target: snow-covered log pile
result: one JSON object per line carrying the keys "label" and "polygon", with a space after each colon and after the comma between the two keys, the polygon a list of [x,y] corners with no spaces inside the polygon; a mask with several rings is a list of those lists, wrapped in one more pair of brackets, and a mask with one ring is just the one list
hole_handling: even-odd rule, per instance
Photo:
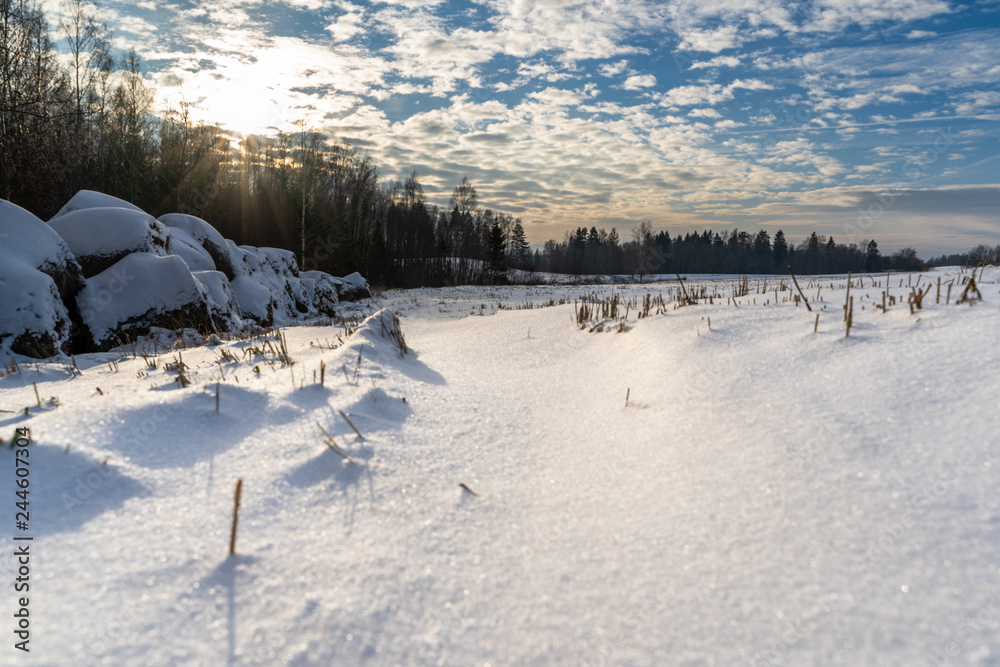
{"label": "snow-covered log pile", "polygon": [[148,333],[151,328],[194,328],[203,332],[244,330],[249,326],[275,326],[336,314],[340,302],[370,297],[367,282],[357,273],[341,279],[319,271],[299,272],[295,254],[285,250],[235,245],[204,221],[191,215],[168,214],[158,220],[126,202],[98,192],[80,191],[47,223],[10,202],[0,199],[0,350],[41,358],[57,354],[108,349]]}

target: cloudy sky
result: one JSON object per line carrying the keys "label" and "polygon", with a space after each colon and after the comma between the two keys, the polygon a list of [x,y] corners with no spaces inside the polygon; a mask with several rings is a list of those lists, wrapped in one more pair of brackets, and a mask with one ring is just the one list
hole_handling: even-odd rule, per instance
{"label": "cloudy sky", "polygon": [[673,233],[705,228],[779,229],[796,243],[814,229],[844,243],[874,236],[885,250],[911,243],[925,256],[1000,239],[1000,0],[806,0],[627,0],[237,0],[141,2],[102,2],[119,46],[138,46],[161,104],[187,99],[199,117],[245,133],[292,127],[300,119],[371,154],[389,180],[416,170],[432,201],[443,204],[464,174],[478,187],[482,204],[521,216],[533,243],[556,237],[579,225],[617,226],[620,232],[647,218]]}

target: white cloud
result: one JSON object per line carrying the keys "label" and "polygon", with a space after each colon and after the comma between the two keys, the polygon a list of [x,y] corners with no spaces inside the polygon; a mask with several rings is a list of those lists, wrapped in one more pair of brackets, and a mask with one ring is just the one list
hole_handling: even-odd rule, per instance
{"label": "white cloud", "polygon": [[363,14],[353,12],[342,15],[335,21],[326,27],[325,30],[330,33],[333,38],[338,41],[346,41],[363,31],[362,20],[363,22]]}
{"label": "white cloud", "polygon": [[820,153],[805,139],[801,139],[777,142],[770,151],[770,157],[760,159],[759,162],[766,165],[783,164],[801,167],[811,167],[816,170],[821,177],[830,177],[845,171],[845,167],[837,160],[827,155]]}
{"label": "white cloud", "polygon": [[721,118],[721,114],[713,108],[697,108],[689,111],[688,114],[689,117],[716,118]]}
{"label": "white cloud", "polygon": [[738,89],[757,90],[770,90],[774,87],[758,79],[743,80],[739,79],[725,86],[718,84],[701,84],[675,87],[662,96],[661,103],[665,106],[690,106],[702,104],[711,106],[734,98],[734,91]]}
{"label": "white cloud", "polygon": [[657,82],[656,77],[650,74],[651,75],[634,75],[627,78],[622,87],[627,90],[639,90],[655,86]]}
{"label": "white cloud", "polygon": [[912,30],[905,36],[909,39],[923,39],[932,37],[936,37],[938,33],[932,31],[918,30]]}
{"label": "white cloud", "polygon": [[738,46],[742,43],[741,34],[737,26],[730,25],[714,29],[702,30],[690,30],[685,33],[679,47],[680,49],[715,53]]}
{"label": "white cloud", "polygon": [[994,91],[976,91],[967,93],[962,96],[962,101],[955,106],[956,113],[961,114],[971,114],[980,113],[987,109],[1000,107],[1000,92]]}
{"label": "white cloud", "polygon": [[707,61],[694,62],[689,69],[716,69],[722,67],[738,67],[741,63],[740,57],[732,56],[718,56]]}
{"label": "white cloud", "polygon": [[292,6],[313,11],[329,8],[333,3],[329,0],[281,0],[279,1]]}
{"label": "white cloud", "polygon": [[628,65],[628,60],[620,60],[614,63],[609,63],[601,65],[598,70],[603,76],[611,78],[616,76],[624,72]]}
{"label": "white cloud", "polygon": [[827,33],[838,32],[851,25],[869,26],[880,22],[903,23],[929,18],[950,12],[951,8],[946,0],[895,0],[889,3],[882,0],[816,0],[812,6],[811,18],[803,27],[804,31]]}

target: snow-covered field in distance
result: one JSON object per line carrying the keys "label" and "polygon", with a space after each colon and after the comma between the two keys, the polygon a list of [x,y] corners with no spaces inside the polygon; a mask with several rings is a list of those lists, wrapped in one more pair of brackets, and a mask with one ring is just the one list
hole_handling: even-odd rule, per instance
{"label": "snow-covered field in distance", "polygon": [[[1000,496],[998,487],[1000,270],[985,269],[977,304],[956,306],[962,274],[953,268],[889,278],[896,304],[879,311],[886,276],[855,277],[853,327],[845,337],[846,276],[798,279],[815,313],[793,303],[790,277],[750,278],[748,294],[732,302],[740,277],[689,278],[684,289],[713,298],[675,309],[676,282],[607,286],[464,287],[386,292],[361,327],[293,327],[283,330],[292,367],[276,359],[274,338],[216,343],[152,356],[79,355],[79,374],[64,363],[26,363],[0,383],[0,432],[8,444],[16,426],[31,428],[31,653],[0,651],[4,664],[221,665],[487,664],[759,665],[996,664],[1000,659]],[[14,581],[14,455],[5,446],[0,481],[8,502],[0,578]],[[577,325],[575,299],[618,294],[628,321]],[[244,479],[236,557],[227,558],[234,485]],[[637,318],[646,293],[665,298],[666,311]],[[912,315],[906,300],[917,280],[931,291]],[[390,336],[396,312],[410,352],[403,357]],[[326,446],[320,425],[355,463],[348,463]],[[338,411],[343,411],[365,437],[361,441]],[[187,387],[176,381],[183,361]]]}

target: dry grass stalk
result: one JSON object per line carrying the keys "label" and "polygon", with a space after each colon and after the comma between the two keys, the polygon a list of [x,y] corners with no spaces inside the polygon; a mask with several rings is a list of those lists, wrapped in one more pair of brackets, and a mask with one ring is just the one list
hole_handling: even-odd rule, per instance
{"label": "dry grass stalk", "polygon": [[353,381],[356,385],[357,384],[361,366],[362,362],[363,345],[359,347],[359,352],[354,374]]}
{"label": "dry grass stalk", "polygon": [[239,478],[236,485],[235,492],[233,513],[231,527],[231,531],[229,551],[229,555],[232,556],[236,554],[236,544],[238,519],[243,481],[242,478]]}
{"label": "dry grass stalk", "polygon": [[337,410],[340,415],[356,434],[358,438],[362,440],[366,440],[364,437],[347,416],[342,410]]}
{"label": "dry grass stalk", "polygon": [[790,274],[802,300],[805,304],[809,312],[812,312],[810,305],[799,285],[792,269],[791,265],[788,265],[788,269]]}
{"label": "dry grass stalk", "polygon": [[844,309],[844,320],[846,323],[848,316],[848,305],[850,301],[851,283],[851,274],[849,271],[848,278]]}
{"label": "dry grass stalk", "polygon": [[459,483],[459,486],[465,491],[469,493],[474,496],[478,496],[478,494],[472,490],[464,483]]}
{"label": "dry grass stalk", "polygon": [[38,407],[41,407],[41,402],[39,394],[37,387],[37,383],[33,382],[33,386],[36,397],[36,399]]}
{"label": "dry grass stalk", "polygon": [[971,296],[970,292],[974,292],[979,301],[983,299],[982,295],[976,284],[975,275],[971,275],[968,280],[960,298],[956,301],[956,305],[968,302],[971,304],[975,301]]}
{"label": "dry grass stalk", "polygon": [[329,434],[323,426],[319,422],[315,422],[325,436],[325,444],[336,454],[343,458],[348,463],[354,465],[355,463],[336,443],[331,434]]}
{"label": "dry grass stalk", "polygon": [[919,289],[919,280],[918,282],[918,286],[912,289],[912,291],[909,300],[911,308],[911,315],[916,310],[922,309],[922,304],[924,299],[929,293],[933,286],[934,285],[929,285],[923,290]]}
{"label": "dry grass stalk", "polygon": [[682,305],[693,305],[694,301],[688,297],[684,283],[675,264],[671,258],[669,260],[674,270],[683,295],[683,301]]}

